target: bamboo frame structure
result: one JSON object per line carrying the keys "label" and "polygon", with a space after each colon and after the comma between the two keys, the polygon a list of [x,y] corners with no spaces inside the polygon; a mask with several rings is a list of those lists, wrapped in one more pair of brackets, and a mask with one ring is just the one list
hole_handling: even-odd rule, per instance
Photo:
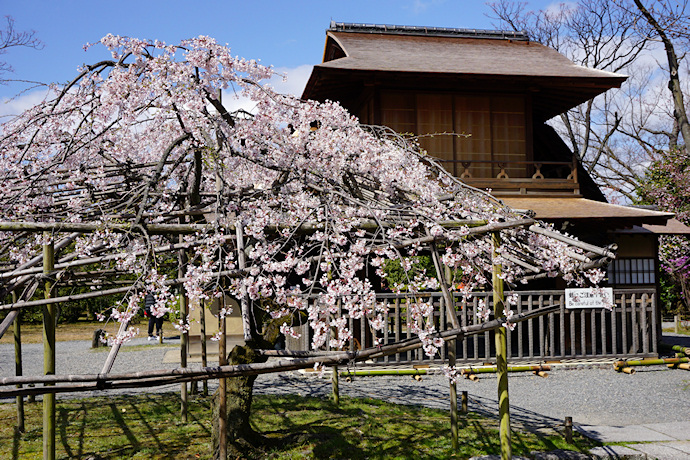
{"label": "bamboo frame structure", "polygon": [[[223,378],[244,375],[256,375],[309,368],[316,364],[327,365],[337,364],[346,365],[396,353],[420,348],[423,344],[417,336],[393,344],[356,351],[318,352],[297,353],[293,352],[278,353],[278,350],[264,350],[261,354],[268,356],[296,356],[295,358],[255,364],[227,365],[199,369],[191,368],[181,368],[119,374],[88,374],[41,376],[10,377],[0,378],[0,387],[20,384],[27,385],[31,384],[38,385],[55,384],[51,386],[38,386],[32,387],[0,389],[0,397],[35,394],[77,392],[123,388],[134,388],[151,387],[186,381]],[[495,319],[483,323],[439,332],[435,335],[445,340],[459,339],[503,327],[506,321],[502,319]],[[511,320],[515,322],[526,321],[555,311],[559,306],[549,306],[517,315]]]}
{"label": "bamboo frame structure", "polygon": [[[15,389],[11,391],[0,390],[0,394],[11,394],[18,396],[46,393],[46,409],[44,418],[46,438],[45,445],[46,458],[50,458],[50,451],[54,452],[54,433],[51,442],[51,413],[54,421],[54,393],[128,387],[144,387],[179,382],[181,386],[181,418],[185,419],[187,382],[219,377],[223,383],[225,376],[254,372],[245,368],[229,370],[222,360],[219,372],[207,368],[200,374],[144,375],[130,376],[132,380],[108,379],[109,374],[120,347],[117,343],[111,350],[102,370],[102,375],[95,379],[95,383],[82,382],[65,385]],[[125,286],[85,293],[40,300],[24,300],[0,306],[0,311],[9,310],[10,314],[0,329],[9,327],[19,309],[34,306],[47,305],[52,308],[61,303],[134,291],[141,288],[140,283],[135,282]],[[79,233],[95,231],[103,226],[81,224],[77,225],[33,223],[0,223],[0,230],[70,232],[70,236],[59,243],[62,248]],[[505,354],[500,354],[498,378],[500,407],[502,455],[510,455],[510,422],[508,410],[508,396]],[[454,304],[440,259],[436,244],[445,241],[444,237],[429,236],[401,241],[393,246],[400,249],[412,246],[428,245],[438,274],[444,303],[449,306]],[[498,235],[500,231],[521,227],[535,228],[534,219],[523,219],[514,221],[494,223],[458,221],[443,222],[443,226],[452,227],[470,225],[467,238],[488,234]],[[89,258],[65,260],[44,269],[42,276],[61,277],[71,269],[97,263],[107,263],[116,260],[117,256],[107,254]],[[157,234],[178,235],[190,234],[204,228],[198,224],[159,224],[147,226],[144,232],[153,235]],[[0,273],[0,278],[15,282],[15,288],[29,282],[39,275],[39,270],[26,264]],[[246,277],[247,271],[244,265],[243,237],[241,227],[235,225],[234,229],[240,264],[238,269],[216,272],[217,277]],[[494,265],[495,315],[500,319],[503,302],[502,283],[500,276],[500,265]],[[154,254],[175,251],[181,253],[199,243],[194,240],[153,248]],[[595,264],[611,256],[611,251],[586,246],[582,247],[603,257],[598,261],[576,255],[583,267]],[[457,427],[457,390],[451,382],[450,390],[451,404],[451,427]],[[336,365],[363,359],[361,353],[358,357],[337,358],[330,356],[319,356],[319,363],[331,362]],[[373,355],[384,355],[419,348],[419,343],[395,346],[389,351],[376,350]],[[505,351],[505,332],[499,319],[496,336],[496,349]],[[266,368],[268,372],[276,372],[309,366],[292,362],[273,368]],[[511,254],[512,259],[522,266],[530,269],[535,277],[541,275],[533,265]],[[457,316],[447,307],[448,321],[454,331],[460,330]],[[248,330],[248,302],[242,298],[243,321],[245,334]],[[296,231],[308,233],[318,230],[318,225],[302,223]],[[133,228],[116,225],[109,229],[119,232],[142,231]],[[169,285],[180,285],[186,280],[179,272],[177,279],[165,281]],[[449,365],[454,365],[454,340],[449,355]],[[453,446],[457,447],[457,428],[452,430]],[[186,343],[181,349],[181,364],[184,370],[184,358]],[[104,275],[107,271],[93,272],[94,279]],[[553,233],[540,228],[539,234]],[[494,246],[498,245],[498,236],[494,236]],[[337,387],[337,377],[334,377],[334,392]],[[457,335],[470,335],[469,330]],[[52,397],[53,407],[52,412],[49,405]],[[361,227],[368,228],[369,224],[365,222]],[[127,325],[123,323],[120,330],[126,329]],[[221,444],[221,449],[225,450],[228,446]],[[225,344],[224,335],[220,340]],[[224,423],[219,425],[222,432]],[[315,358],[305,358],[307,362]],[[221,390],[221,402],[224,395]],[[223,355],[228,353],[221,349]]]}

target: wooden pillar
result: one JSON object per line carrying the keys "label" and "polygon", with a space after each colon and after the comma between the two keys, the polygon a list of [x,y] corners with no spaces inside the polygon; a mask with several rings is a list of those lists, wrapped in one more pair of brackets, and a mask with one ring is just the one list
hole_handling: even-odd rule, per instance
{"label": "wooden pillar", "polygon": [[[499,433],[501,449],[501,456],[502,460],[508,460],[512,458],[509,405],[508,377],[507,366],[507,354],[506,327],[500,327],[495,330],[495,341],[498,385],[499,417]],[[499,318],[504,316],[503,312],[504,308],[504,288],[503,281],[501,277],[502,267],[500,263],[494,262],[498,256],[498,249],[501,243],[500,235],[497,231],[492,234],[493,250],[493,256],[494,260],[492,277],[494,310],[494,317]]]}
{"label": "wooden pillar", "polygon": [[[17,314],[15,318],[13,327],[14,337],[15,359],[15,375],[19,377],[23,374],[22,363],[21,338],[20,314]],[[25,431],[24,400],[23,396],[16,396],[17,416],[17,424],[16,426],[17,432],[22,433]],[[12,299],[13,303],[16,303],[18,299],[16,292],[12,292]],[[16,388],[22,388],[22,384],[17,384]]]}
{"label": "wooden pillar", "polygon": [[[47,304],[43,308],[44,375],[55,375],[55,341],[56,307],[54,304]],[[43,460],[55,460],[55,393],[46,393],[43,397]],[[51,233],[45,233],[44,238],[51,238],[50,243],[44,244],[43,249],[43,272],[46,277],[44,285],[46,299],[51,299],[53,284],[49,277],[51,276],[54,268],[54,249]]]}

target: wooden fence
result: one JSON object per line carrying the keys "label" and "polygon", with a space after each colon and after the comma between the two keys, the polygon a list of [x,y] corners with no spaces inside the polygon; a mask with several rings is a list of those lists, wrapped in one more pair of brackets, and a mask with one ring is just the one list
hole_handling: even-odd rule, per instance
{"label": "wooden fence", "polygon": [[[516,324],[515,329],[508,332],[507,350],[509,359],[516,360],[536,361],[581,358],[631,357],[657,356],[658,322],[654,289],[614,289],[614,295],[616,306],[613,311],[602,309],[565,309],[565,291],[529,291],[518,292],[518,303],[511,308],[516,313],[527,312],[544,306],[559,305],[560,309],[552,313]],[[383,331],[375,332],[384,345],[413,336],[413,332],[407,327],[410,320],[408,308],[409,296],[392,294],[377,294],[377,300],[388,304],[387,324]],[[494,333],[489,331],[456,342],[457,362],[488,362],[495,358]],[[477,310],[481,299],[493,310],[492,293],[474,293],[472,299],[466,302],[458,298],[456,302],[456,311],[460,324],[464,326],[478,323]],[[382,358],[371,364],[438,363],[446,360],[448,343],[433,358],[427,357],[421,349],[404,352]],[[343,312],[348,319],[353,338],[350,349],[373,346],[374,334],[366,321],[351,319]],[[431,301],[434,305],[434,320],[437,330],[447,330],[446,308],[441,293],[426,293],[416,298],[421,301]],[[287,341],[287,347],[294,350],[309,350],[309,336],[307,326],[303,326],[301,339]]]}

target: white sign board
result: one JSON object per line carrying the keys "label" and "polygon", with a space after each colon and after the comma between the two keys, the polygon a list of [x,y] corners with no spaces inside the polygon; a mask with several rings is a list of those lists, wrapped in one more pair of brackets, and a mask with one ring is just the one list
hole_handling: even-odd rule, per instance
{"label": "white sign board", "polygon": [[613,292],[612,288],[580,288],[578,289],[566,289],[565,292],[567,309],[590,308],[603,308],[608,305],[608,306],[613,305]]}

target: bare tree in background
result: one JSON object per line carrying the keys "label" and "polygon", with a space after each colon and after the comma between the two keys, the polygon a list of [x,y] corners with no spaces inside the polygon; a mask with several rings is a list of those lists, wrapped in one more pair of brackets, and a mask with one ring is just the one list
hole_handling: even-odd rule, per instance
{"label": "bare tree in background", "polygon": [[[674,149],[687,147],[687,143],[690,139],[690,125],[684,100],[683,88],[680,76],[680,64],[690,46],[690,19],[687,13],[688,1],[679,2],[675,1],[671,2],[663,1],[648,2],[648,7],[640,0],[634,0],[635,6],[644,20],[649,26],[648,34],[650,38],[661,41],[666,52],[668,79],[668,88],[671,92],[673,104],[673,116],[674,124],[669,141],[669,147]],[[683,137],[683,145],[679,144],[678,133]],[[681,50],[681,56],[678,55],[677,48]],[[628,12],[632,10],[625,8]]]}
{"label": "bare tree in background", "polygon": [[[11,48],[20,47],[26,47],[36,49],[41,49],[44,45],[42,41],[36,37],[36,31],[19,31],[15,29],[13,17],[5,16],[6,23],[4,28],[0,29],[0,56],[6,54]],[[8,73],[13,71],[12,66],[6,61],[3,58],[0,62],[0,83],[5,81],[3,76]]]}
{"label": "bare tree in background", "polygon": [[[680,2],[654,1],[654,7],[648,9],[638,0],[621,0],[613,2],[602,0],[582,0],[539,11],[528,10],[527,3],[503,0],[489,4],[500,27],[526,31],[532,39],[555,49],[577,63],[591,68],[626,74],[630,77],[620,90],[608,92],[550,121],[570,145],[594,179],[612,196],[633,201],[649,162],[658,159],[658,153],[679,145],[678,138],[684,124],[683,92],[688,89],[682,77],[684,51],[688,49],[686,8],[687,0]],[[664,44],[669,63],[661,59],[662,51],[658,45],[659,40]],[[664,86],[668,78],[673,97],[669,98]]]}

